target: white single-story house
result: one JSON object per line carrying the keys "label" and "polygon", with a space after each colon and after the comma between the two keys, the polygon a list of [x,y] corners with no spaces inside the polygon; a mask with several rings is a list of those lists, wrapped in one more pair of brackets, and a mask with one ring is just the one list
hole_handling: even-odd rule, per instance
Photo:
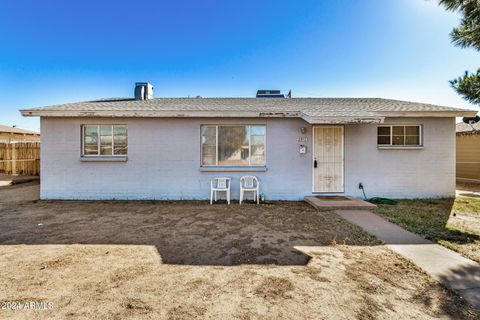
{"label": "white single-story house", "polygon": [[65,104],[21,110],[23,116],[39,116],[41,120],[41,199],[208,199],[210,195],[210,179],[217,177],[230,177],[232,181],[232,198],[239,198],[239,177],[253,174],[260,180],[260,194],[267,200],[300,200],[313,194],[363,196],[358,184],[362,183],[368,196],[376,196],[397,198],[448,197],[455,196],[455,117],[473,117],[476,111],[412,102],[375,98],[293,98],[266,91],[254,98],[153,98],[150,85],[137,84],[135,98],[118,98]]}

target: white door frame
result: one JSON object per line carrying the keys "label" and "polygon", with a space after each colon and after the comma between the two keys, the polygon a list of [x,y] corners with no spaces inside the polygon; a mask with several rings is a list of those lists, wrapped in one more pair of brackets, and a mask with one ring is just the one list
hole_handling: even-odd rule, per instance
{"label": "white door frame", "polygon": [[[312,164],[311,162],[312,170],[312,193],[321,194],[328,194],[345,193],[345,125],[313,125],[312,128]],[[317,191],[315,189],[315,169],[314,165],[316,149],[315,133],[315,129],[319,127],[342,127],[342,146],[341,150],[342,154],[342,191],[331,192]]]}

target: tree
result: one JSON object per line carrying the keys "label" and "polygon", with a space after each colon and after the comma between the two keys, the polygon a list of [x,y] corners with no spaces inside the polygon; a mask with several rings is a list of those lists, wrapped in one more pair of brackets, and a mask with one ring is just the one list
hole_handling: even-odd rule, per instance
{"label": "tree", "polygon": [[449,81],[451,85],[457,92],[460,95],[466,100],[474,104],[480,105],[480,69],[478,69],[476,73],[470,73],[466,70],[464,75],[456,79]]}
{"label": "tree", "polygon": [[[470,47],[480,51],[480,0],[440,0],[439,3],[444,6],[447,10],[460,12],[463,15],[459,26],[454,28],[450,34],[453,44],[462,48],[468,48]],[[456,92],[469,102],[480,105],[480,69],[475,73],[469,73],[467,70],[464,75],[456,79],[450,81],[451,86],[455,89]]]}

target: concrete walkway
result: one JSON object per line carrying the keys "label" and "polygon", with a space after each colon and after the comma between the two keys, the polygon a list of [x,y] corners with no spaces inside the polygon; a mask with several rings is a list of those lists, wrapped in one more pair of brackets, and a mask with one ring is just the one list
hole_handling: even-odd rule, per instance
{"label": "concrete walkway", "polygon": [[389,248],[413,262],[427,273],[440,282],[456,291],[474,306],[480,309],[480,264],[469,259],[463,257],[459,254],[433,242],[425,239],[398,226],[369,211],[361,210],[338,210],[337,213],[347,220],[361,227],[384,242]]}

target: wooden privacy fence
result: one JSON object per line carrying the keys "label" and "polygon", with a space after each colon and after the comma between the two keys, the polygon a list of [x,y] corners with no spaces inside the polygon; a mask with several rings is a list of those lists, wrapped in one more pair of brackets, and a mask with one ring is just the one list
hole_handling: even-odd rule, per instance
{"label": "wooden privacy fence", "polygon": [[0,173],[11,174],[39,175],[40,171],[40,142],[17,142],[15,143],[0,143]]}

